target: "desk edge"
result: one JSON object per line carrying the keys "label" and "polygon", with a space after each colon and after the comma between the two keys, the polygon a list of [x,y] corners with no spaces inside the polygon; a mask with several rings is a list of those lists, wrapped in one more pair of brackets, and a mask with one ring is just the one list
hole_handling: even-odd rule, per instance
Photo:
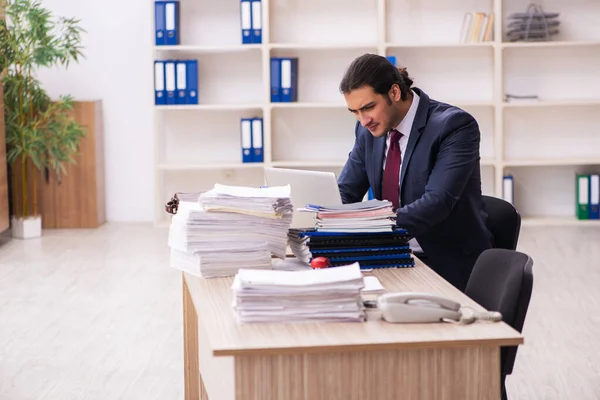
{"label": "desk edge", "polygon": [[478,340],[469,340],[418,342],[399,343],[343,345],[339,346],[334,345],[322,346],[300,347],[259,348],[245,349],[213,349],[212,356],[243,356],[272,355],[322,353],[335,353],[350,352],[373,351],[398,350],[420,349],[431,348],[447,348],[464,347],[487,346],[497,347],[506,346],[516,346],[521,345],[525,342],[523,336],[518,336],[513,338],[488,339]]}

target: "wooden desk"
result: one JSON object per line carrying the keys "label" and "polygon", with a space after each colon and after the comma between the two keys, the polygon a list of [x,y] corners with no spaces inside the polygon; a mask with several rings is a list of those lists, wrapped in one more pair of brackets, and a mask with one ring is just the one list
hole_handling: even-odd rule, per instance
{"label": "wooden desk", "polygon": [[[519,333],[504,323],[479,322],[469,325],[458,325],[446,323],[426,324],[388,324],[373,313],[366,323],[256,324],[237,324],[232,306],[231,278],[202,279],[183,273],[185,399],[254,399],[333,400],[404,399],[415,400],[424,399],[471,400],[500,399],[500,346],[521,344],[524,340]],[[444,295],[482,311],[480,307],[417,259],[416,268],[380,270],[368,273],[377,276],[387,291],[424,291]]]}

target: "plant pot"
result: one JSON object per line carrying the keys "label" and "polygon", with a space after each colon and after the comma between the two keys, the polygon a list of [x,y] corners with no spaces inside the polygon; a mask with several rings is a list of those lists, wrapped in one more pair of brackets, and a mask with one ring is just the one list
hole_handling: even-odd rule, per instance
{"label": "plant pot", "polygon": [[12,236],[16,238],[25,239],[41,237],[42,229],[41,216],[37,216],[33,217],[31,216],[23,218],[13,216],[11,220],[12,232]]}

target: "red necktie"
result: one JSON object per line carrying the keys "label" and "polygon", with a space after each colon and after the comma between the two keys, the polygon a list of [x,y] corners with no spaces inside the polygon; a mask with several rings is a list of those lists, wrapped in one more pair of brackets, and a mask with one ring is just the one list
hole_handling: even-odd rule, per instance
{"label": "red necktie", "polygon": [[391,201],[395,210],[399,207],[399,176],[401,161],[401,152],[399,144],[399,141],[402,135],[399,131],[392,129],[390,132],[390,147],[387,154],[384,172],[383,174],[382,191],[382,199]]}

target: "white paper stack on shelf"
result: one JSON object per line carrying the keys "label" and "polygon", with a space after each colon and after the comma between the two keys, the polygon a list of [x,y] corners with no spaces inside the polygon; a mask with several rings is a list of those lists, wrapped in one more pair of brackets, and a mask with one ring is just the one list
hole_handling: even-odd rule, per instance
{"label": "white paper stack on shelf", "polygon": [[217,184],[213,189],[200,195],[197,202],[180,201],[178,210],[171,220],[168,242],[171,249],[171,267],[179,269],[205,278],[234,275],[240,267],[260,269],[271,268],[271,255],[285,259],[287,242],[287,232],[291,223],[293,206],[290,201],[290,187],[252,188],[227,186]]}
{"label": "white paper stack on shelf", "polygon": [[361,298],[361,290],[366,286],[358,263],[335,268],[293,271],[240,269],[233,282],[233,306],[239,323],[268,323],[329,322],[359,322],[365,320],[365,312]]}
{"label": "white paper stack on shelf", "polygon": [[359,232],[388,232],[393,230],[396,223],[392,203],[387,200],[378,200],[374,199],[369,201],[332,206],[307,205],[302,211],[315,213],[315,230],[322,232],[342,232],[346,233]]}

